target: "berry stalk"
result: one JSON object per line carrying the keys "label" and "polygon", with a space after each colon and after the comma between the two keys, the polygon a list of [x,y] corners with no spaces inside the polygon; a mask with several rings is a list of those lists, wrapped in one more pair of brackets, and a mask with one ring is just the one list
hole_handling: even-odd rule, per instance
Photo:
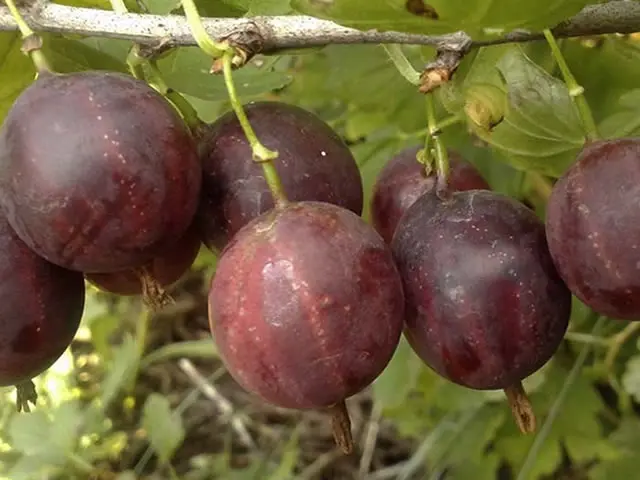
{"label": "berry stalk", "polygon": [[[427,160],[435,157],[436,179],[436,193],[440,196],[446,195],[448,183],[448,177],[450,168],[449,163],[448,154],[440,135],[440,129],[437,124],[433,94],[427,94],[426,99],[426,107],[427,123],[429,132],[425,139],[425,155]],[[432,168],[429,161],[425,163],[428,173]],[[433,140],[433,152],[430,151],[430,144]]]}
{"label": "berry stalk", "polygon": [[10,12],[17,24],[20,32],[23,38],[23,51],[29,55],[38,73],[53,72],[46,57],[40,48],[42,41],[40,36],[38,35],[31,29],[22,16],[13,0],[4,0]]}
{"label": "berry stalk", "polygon": [[552,33],[549,29],[545,29],[543,33],[548,44],[556,61],[576,107],[586,132],[587,139],[591,141],[598,139],[599,135],[596,124],[589,106],[584,95],[584,89],[577,81],[571,72],[569,67]]}
{"label": "berry stalk", "polygon": [[[142,57],[139,53],[139,45],[136,43],[127,56],[127,64],[132,75],[137,79],[145,81],[166,98],[180,113],[187,124],[193,132],[197,132],[204,122],[199,117],[196,111],[184,97],[169,87],[163,79],[155,61]],[[114,12],[122,14],[128,13],[128,9],[123,0],[110,0],[111,5]]]}
{"label": "berry stalk", "polygon": [[279,176],[272,161],[278,157],[278,152],[267,149],[259,140],[249,121],[238,97],[232,75],[234,52],[232,50],[225,52],[222,58],[224,79],[231,105],[250,144],[254,160],[262,165],[264,177],[274,198],[276,206],[284,205],[288,201]]}
{"label": "berry stalk", "polygon": [[142,57],[139,53],[139,45],[135,45],[129,53],[127,61],[130,70],[135,77],[144,80],[157,91],[162,95],[177,109],[192,132],[196,133],[205,125],[192,105],[180,94],[167,85],[162,76],[155,61]]}
{"label": "berry stalk", "polygon": [[194,1],[192,0],[181,0],[181,4],[185,13],[185,16],[190,27],[192,33],[199,48],[209,55],[215,58],[219,58],[226,52],[230,50],[229,46],[223,43],[216,42],[211,39],[204,26]]}

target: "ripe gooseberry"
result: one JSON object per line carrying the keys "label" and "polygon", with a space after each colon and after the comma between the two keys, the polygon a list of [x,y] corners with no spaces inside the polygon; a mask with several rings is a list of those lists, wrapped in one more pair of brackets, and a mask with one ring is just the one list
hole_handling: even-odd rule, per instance
{"label": "ripe gooseberry", "polygon": [[521,381],[541,368],[557,350],[566,331],[571,311],[571,294],[557,273],[548,250],[543,223],[533,211],[511,197],[484,190],[450,192],[443,200],[434,192],[423,195],[408,210],[400,221],[392,242],[392,249],[403,280],[406,303],[406,339],[423,361],[437,373],[453,382],[474,389],[504,389],[511,405],[516,421],[523,432],[535,431],[535,417],[522,386]]}
{"label": "ripe gooseberry", "polygon": [[83,313],[85,298],[84,280],[81,273],[64,269],[45,260],[32,251],[15,233],[4,216],[0,216],[0,386],[16,385],[18,389],[18,408],[28,410],[28,401],[35,401],[35,391],[30,380],[50,367],[62,354],[71,342],[78,328]]}
{"label": "ripe gooseberry", "polygon": [[294,202],[267,212],[241,229],[222,252],[209,292],[209,316],[211,329],[223,360],[234,379],[248,391],[277,406],[296,409],[330,409],[334,416],[334,437],[345,452],[351,452],[350,428],[344,400],[365,388],[380,374],[390,360],[398,344],[403,324],[404,301],[401,281],[389,248],[378,234],[356,214],[344,208],[321,202]]}
{"label": "ripe gooseberry", "polygon": [[[156,287],[165,288],[170,286],[180,279],[190,268],[197,256],[201,245],[200,239],[196,229],[192,227],[187,232],[180,240],[155,257],[146,265],[138,269],[131,269],[118,272],[86,274],[85,278],[92,284],[104,291],[115,294],[125,296],[145,294],[144,290],[147,286],[144,281],[149,278],[154,279]],[[154,298],[154,295],[146,295],[147,298]]]}
{"label": "ripe gooseberry", "polygon": [[[379,174],[373,188],[371,203],[371,222],[387,243],[391,243],[392,238],[401,217],[412,204],[422,195],[434,189],[436,185],[436,172],[427,175],[424,164],[417,161],[417,155],[423,147],[413,146],[403,150],[388,162]],[[448,185],[451,190],[458,191],[477,189],[490,189],[489,185],[476,168],[455,151],[448,151],[450,169],[448,176]]]}
{"label": "ripe gooseberry", "polygon": [[640,263],[640,215],[638,210],[640,195],[639,169],[640,163],[640,138],[622,138],[594,142],[586,145],[575,162],[554,186],[547,206],[546,229],[550,252],[560,275],[574,294],[583,302],[599,314],[624,320],[640,320],[640,286],[638,278]]}
{"label": "ripe gooseberry", "polygon": [[69,269],[91,273],[113,272],[136,267],[148,261],[183,235],[190,224],[197,207],[202,173],[194,138],[177,112],[162,96],[144,82],[120,73],[88,71],[68,74],[43,73],[20,95],[11,108],[0,130],[0,200],[10,223],[20,238],[34,251],[51,262]]}
{"label": "ripe gooseberry", "polygon": [[[299,107],[280,102],[255,102],[244,106],[245,112],[252,127],[263,145],[278,152],[278,156],[273,162],[281,181],[285,193],[290,200],[308,200],[328,202],[344,207],[360,215],[363,207],[363,189],[359,169],[349,148],[335,132],[321,119],[313,113]],[[202,234],[203,243],[213,250],[221,250],[233,235],[245,224],[274,207],[273,198],[262,173],[262,168],[252,157],[252,150],[235,113],[230,111],[204,129],[199,146],[203,167],[202,198],[197,218]]]}

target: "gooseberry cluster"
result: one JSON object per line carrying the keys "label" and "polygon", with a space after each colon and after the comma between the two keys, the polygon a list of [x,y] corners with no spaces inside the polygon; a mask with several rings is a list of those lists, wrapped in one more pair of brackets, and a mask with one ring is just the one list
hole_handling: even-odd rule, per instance
{"label": "gooseberry cluster", "polygon": [[242,387],[270,403],[293,409],[326,409],[333,414],[335,439],[346,453],[353,449],[345,400],[369,386],[389,364],[403,332],[416,354],[440,376],[471,389],[504,389],[521,431],[533,432],[536,421],[521,382],[544,365],[559,347],[569,323],[572,292],[597,312],[619,318],[640,319],[640,302],[635,278],[640,264],[640,226],[634,221],[640,190],[633,176],[640,161],[640,138],[588,143],[573,166],[554,186],[545,223],[530,209],[512,198],[492,191],[478,170],[454,151],[449,152],[451,168],[444,189],[436,188],[436,174],[427,170],[418,146],[408,148],[389,161],[376,180],[371,200],[372,226],[362,219],[363,189],[359,169],[349,148],[324,120],[299,107],[275,101],[246,104],[247,117],[264,146],[279,153],[273,162],[287,199],[277,203],[236,114],[232,111],[193,133],[173,105],[146,83],[124,74],[92,71],[68,74],[45,72],[15,101],[0,130],[0,267],[4,272],[1,290],[0,385],[22,385],[49,367],[72,341],[83,312],[86,280],[106,291],[122,295],[142,294],[153,308],[168,302],[164,290],[189,270],[202,244],[220,255],[210,284],[208,302],[210,327],[226,368]]}

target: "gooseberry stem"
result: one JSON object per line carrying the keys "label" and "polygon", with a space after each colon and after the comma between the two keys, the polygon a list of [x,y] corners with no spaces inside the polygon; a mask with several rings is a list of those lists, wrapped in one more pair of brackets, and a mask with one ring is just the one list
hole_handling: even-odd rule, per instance
{"label": "gooseberry stem", "polygon": [[193,0],[181,0],[181,4],[191,31],[199,48],[209,55],[215,58],[221,57],[226,52],[232,50],[231,47],[223,43],[216,42],[211,39],[205,28],[196,6]]}
{"label": "gooseberry stem", "polygon": [[197,132],[204,124],[197,112],[189,102],[178,92],[169,87],[164,80],[155,60],[147,59],[143,57],[139,54],[139,45],[135,45],[128,54],[127,59],[128,66],[134,77],[145,81],[174,105],[192,132]]}
{"label": "gooseberry stem", "polygon": [[416,86],[420,84],[420,73],[416,71],[403,52],[400,46],[396,44],[389,45],[382,45],[382,46],[398,71],[409,83]]}
{"label": "gooseberry stem", "polygon": [[34,32],[29,26],[24,19],[13,0],[4,0],[7,6],[18,27],[23,39],[23,49],[30,57],[38,73],[53,72],[46,57],[41,50],[41,37]]}
{"label": "gooseberry stem", "polygon": [[640,322],[631,322],[621,331],[611,337],[609,348],[605,357],[604,364],[608,372],[612,371],[616,359],[622,347],[640,328]]}
{"label": "gooseberry stem", "polygon": [[332,416],[332,427],[334,439],[336,443],[340,448],[344,454],[349,454],[353,452],[354,445],[351,430],[351,422],[345,401],[341,401],[329,408],[329,412]]}
{"label": "gooseberry stem", "polygon": [[[135,44],[127,56],[127,64],[131,73],[135,78],[145,81],[167,99],[177,109],[192,132],[196,132],[204,123],[199,117],[196,111],[184,97],[169,87],[163,79],[155,61],[142,57],[139,53],[139,45]],[[110,0],[113,10],[117,13],[123,14],[128,13],[127,7],[123,0]]]}
{"label": "gooseberry stem", "polygon": [[232,76],[232,63],[234,52],[229,50],[223,56],[223,69],[224,79],[231,105],[238,119],[252,150],[253,160],[261,164],[263,169],[263,173],[266,182],[273,196],[276,206],[281,206],[287,203],[288,201],[279,176],[272,161],[278,157],[278,152],[270,150],[260,143],[248,119],[238,96]]}
{"label": "gooseberry stem", "polygon": [[144,303],[151,309],[155,311],[161,310],[163,308],[174,303],[173,298],[166,292],[162,286],[156,279],[147,265],[134,270],[141,283]]}
{"label": "gooseberry stem", "polygon": [[599,134],[590,108],[584,94],[584,88],[579,84],[573,75],[561,51],[555,38],[549,29],[545,29],[543,33],[555,59],[572,98],[577,109],[585,130],[586,136],[589,141],[593,141],[599,138]]}
{"label": "gooseberry stem", "polygon": [[123,0],[110,0],[111,5],[114,12],[121,14],[125,14],[128,13],[128,9],[126,5]]}
{"label": "gooseberry stem", "polygon": [[17,411],[20,412],[25,411],[23,412],[29,413],[30,411],[29,403],[32,403],[35,407],[38,397],[34,384],[32,380],[28,380],[16,385],[16,401]]}
{"label": "gooseberry stem", "polygon": [[[428,129],[428,133],[425,138],[425,155],[432,159],[435,155],[436,179],[436,193],[441,197],[447,194],[448,186],[449,162],[447,151],[440,136],[441,130],[437,123],[435,112],[435,107],[433,94],[426,94],[426,112]],[[433,140],[434,148],[434,155],[430,153],[430,144]]]}
{"label": "gooseberry stem", "polygon": [[535,433],[536,427],[536,419],[533,408],[521,382],[517,383],[504,389],[515,420],[521,432],[525,434]]}

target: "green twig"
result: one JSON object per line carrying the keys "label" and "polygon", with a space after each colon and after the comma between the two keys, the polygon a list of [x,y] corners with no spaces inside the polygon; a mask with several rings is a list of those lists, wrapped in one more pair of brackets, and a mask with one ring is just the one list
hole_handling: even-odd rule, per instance
{"label": "green twig", "polygon": [[611,339],[591,335],[591,334],[576,332],[567,332],[564,337],[567,341],[592,345],[602,347],[610,347],[612,344]]}
{"label": "green twig", "polygon": [[[454,114],[438,122],[438,130],[441,131],[449,127],[459,123],[463,120],[462,116]],[[429,133],[429,127],[415,131],[406,133],[401,131],[398,135],[399,138],[403,140],[413,138],[421,138]]]}
{"label": "green twig", "polygon": [[206,53],[217,59],[232,48],[226,44],[213,41],[207,32],[205,28],[196,6],[193,0],[181,0],[181,4],[185,13],[186,18],[194,38],[198,46]]}
{"label": "green twig", "polygon": [[186,124],[194,131],[203,126],[204,123],[192,105],[178,92],[169,87],[164,80],[155,60],[147,59],[139,55],[139,46],[136,45],[129,53],[127,60],[129,67],[133,74],[137,78],[145,79],[151,86],[172,103],[182,116]]}
{"label": "green twig", "polygon": [[435,158],[435,164],[437,177],[436,184],[436,192],[440,195],[445,195],[448,188],[449,163],[448,154],[440,135],[440,129],[437,123],[435,113],[435,106],[433,94],[426,94],[426,107],[427,123],[429,132],[425,140],[425,155],[429,154],[430,141],[434,143],[434,155],[430,156]]}
{"label": "green twig", "polygon": [[278,157],[278,152],[270,150],[260,143],[247,117],[241,102],[240,101],[232,78],[233,60],[234,52],[230,51],[223,54],[223,72],[226,86],[231,105],[239,121],[243,131],[250,145],[254,161],[258,162],[262,165],[264,177],[274,198],[275,205],[283,205],[287,203],[287,198],[285,193],[279,176],[272,161]]}
{"label": "green twig", "polygon": [[416,86],[420,84],[420,75],[418,71],[416,71],[403,52],[401,47],[396,44],[389,45],[381,45],[386,52],[400,74],[410,83]]}
{"label": "green twig", "polygon": [[587,139],[592,141],[599,138],[597,127],[590,108],[584,95],[584,89],[577,81],[571,72],[569,67],[552,33],[549,29],[544,29],[544,35],[548,43],[566,84],[570,94],[573,99],[586,132]]}
{"label": "green twig", "polygon": [[622,347],[640,328],[640,322],[631,322],[621,331],[611,337],[609,349],[605,357],[604,364],[607,371],[611,372],[613,368],[613,365]]}
{"label": "green twig", "polygon": [[[24,19],[17,7],[14,0],[5,0],[5,2],[18,27],[23,39],[23,50],[28,53],[38,73],[52,72],[52,69],[46,57],[40,48],[41,39],[29,26]],[[33,45],[29,43],[33,41]]]}
{"label": "green twig", "polygon": [[110,0],[111,5],[114,12],[121,14],[125,14],[128,13],[128,9],[126,5],[123,0]]}
{"label": "green twig", "polygon": [[219,358],[219,354],[213,341],[209,338],[201,340],[186,341],[168,344],[151,352],[143,358],[140,365],[142,371],[152,364],[155,363],[183,357],[193,358],[210,359]]}
{"label": "green twig", "polygon": [[[585,345],[575,361],[560,391],[556,397],[543,424],[535,438],[528,452],[524,462],[517,476],[516,480],[526,480],[530,478],[530,472],[538,458],[540,450],[544,444],[551,431],[553,424],[560,413],[569,392],[572,387],[578,378],[581,370],[592,348],[592,345]],[[595,337],[600,329],[605,324],[605,317],[599,317],[590,334]],[[598,317],[594,313],[593,317]]]}
{"label": "green twig", "polygon": [[[131,73],[135,78],[145,81],[174,105],[176,109],[181,115],[186,123],[190,128],[194,132],[205,123],[200,119],[196,111],[190,103],[179,93],[170,88],[164,80],[159,70],[155,61],[142,57],[139,53],[140,46],[136,44],[129,52],[127,59],[127,64]],[[117,13],[128,13],[128,10],[123,0],[110,0],[113,10]]]}

